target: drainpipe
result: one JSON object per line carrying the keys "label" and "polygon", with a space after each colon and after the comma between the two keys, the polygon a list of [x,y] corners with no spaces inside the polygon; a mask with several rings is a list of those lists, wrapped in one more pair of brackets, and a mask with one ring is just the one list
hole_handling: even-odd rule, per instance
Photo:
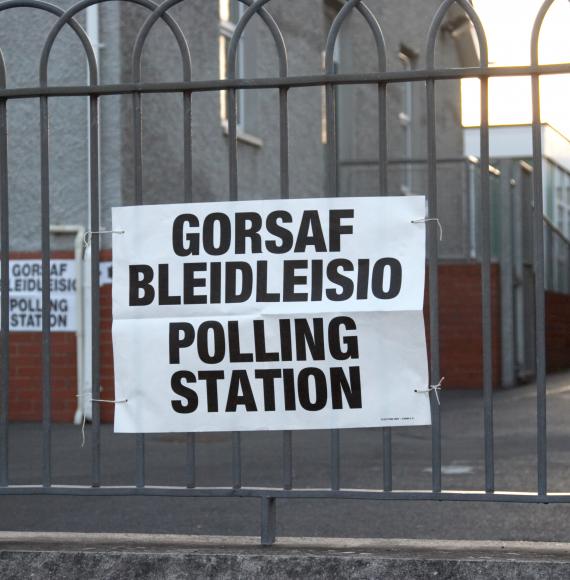
{"label": "drainpipe", "polygon": [[83,399],[82,395],[84,390],[83,382],[84,370],[84,320],[83,297],[83,245],[85,233],[85,228],[80,225],[50,225],[50,233],[57,235],[74,235],[74,252],[76,279],[76,361],[77,403],[77,408],[74,417],[74,424],[80,424],[83,417]]}
{"label": "drainpipe", "polygon": [[[88,401],[91,391],[92,377],[91,368],[92,370],[91,309],[91,249],[89,245],[84,252],[84,259],[81,265],[83,288],[81,299],[82,307],[84,314],[84,328],[82,376],[81,381],[84,396],[79,397],[80,404],[76,413],[74,423],[79,425],[84,418],[89,421],[92,419],[92,404]],[[99,5],[95,4],[87,7],[85,24],[86,32],[93,49],[96,62],[99,68],[101,47],[99,29]],[[90,187],[91,181],[91,167],[88,163],[87,172],[87,223],[89,228],[91,224],[91,204],[90,199],[91,191]],[[90,153],[91,143],[88,123],[86,139],[87,145],[87,160],[91,157]],[[91,82],[87,71],[87,83]],[[89,103],[86,110],[89,111]]]}
{"label": "drainpipe", "polygon": [[81,398],[82,404],[82,415],[87,421],[91,421],[92,417],[92,404],[90,401],[92,389],[92,315],[91,287],[92,283],[91,276],[91,246],[89,245],[85,250],[82,266],[83,270],[83,294],[82,298],[83,310],[85,314],[84,323],[84,327],[85,337],[83,342],[84,354],[83,376],[82,381],[85,396]]}

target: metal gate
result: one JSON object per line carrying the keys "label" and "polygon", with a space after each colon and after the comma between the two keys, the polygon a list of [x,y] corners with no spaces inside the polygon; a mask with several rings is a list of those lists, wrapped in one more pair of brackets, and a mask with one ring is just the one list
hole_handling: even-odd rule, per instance
{"label": "metal gate", "polygon": [[[547,466],[545,357],[545,268],[543,235],[542,156],[539,91],[540,75],[570,73],[570,64],[538,65],[538,41],[542,23],[554,0],[545,0],[533,25],[530,66],[489,68],[485,35],[479,18],[468,0],[443,0],[428,30],[425,70],[387,70],[385,45],[381,25],[362,0],[347,0],[334,20],[326,44],[324,73],[310,76],[289,76],[286,48],[279,28],[271,15],[270,0],[240,0],[246,7],[237,23],[229,47],[227,80],[192,81],[189,49],[180,27],[167,11],[182,0],[168,0],[158,6],[150,0],[133,0],[150,11],[137,37],[132,57],[133,81],[114,85],[100,84],[93,48],[77,17],[85,9],[106,0],[82,0],[65,11],[41,0],[8,0],[0,3],[0,11],[21,7],[50,12],[57,18],[42,51],[38,86],[7,89],[5,65],[0,53],[0,215],[1,271],[0,484],[0,495],[148,495],[202,497],[252,497],[261,500],[261,543],[270,545],[275,539],[276,501],[283,498],[339,498],[384,500],[467,501],[539,503],[570,502],[570,493],[548,493]],[[192,103],[197,92],[227,91],[229,154],[227,162],[230,201],[239,199],[238,175],[237,90],[275,89],[279,92],[280,197],[289,198],[288,95],[297,88],[323,86],[326,94],[327,170],[327,196],[338,195],[337,117],[335,108],[336,88],[342,85],[369,85],[377,88],[379,152],[376,162],[379,170],[378,195],[388,195],[387,117],[386,104],[388,85],[416,81],[425,82],[427,129],[427,180],[428,218],[438,218],[438,197],[435,96],[438,80],[476,78],[481,82],[480,165],[489,166],[488,78],[529,75],[532,80],[532,107],[533,162],[532,183],[527,185],[534,207],[527,217],[534,229],[532,255],[526,254],[516,275],[534,284],[534,304],[527,303],[528,292],[517,298],[518,321],[526,321],[532,311],[534,318],[534,344],[523,344],[519,354],[523,371],[530,363],[531,353],[536,372],[537,468],[536,491],[529,494],[495,490],[494,468],[491,291],[490,177],[488,171],[479,171],[482,299],[485,486],[480,490],[443,491],[440,408],[434,392],[430,392],[431,410],[432,488],[425,491],[398,491],[393,485],[391,430],[382,428],[383,455],[382,482],[378,489],[347,490],[341,487],[339,430],[330,432],[330,486],[326,489],[294,487],[292,472],[292,433],[283,432],[282,487],[242,487],[241,433],[233,433],[232,485],[228,487],[196,487],[195,482],[195,435],[187,435],[187,481],[180,487],[151,487],[145,485],[145,435],[136,435],[136,480],[129,486],[101,486],[100,409],[94,404],[91,431],[91,486],[52,485],[51,440],[52,425],[50,403],[52,395],[50,317],[49,308],[42,309],[43,477],[36,485],[11,485],[8,466],[8,403],[10,350],[9,315],[9,241],[7,102],[18,99],[34,99],[40,105],[41,173],[42,304],[50,304],[50,143],[48,131],[50,99],[83,96],[89,99],[89,161],[91,220],[88,228],[95,233],[102,229],[99,220],[100,189],[99,174],[99,106],[102,96],[131,94],[133,108],[134,178],[135,204],[143,204],[142,173],[142,124],[141,95],[152,93],[173,93],[183,96],[184,164],[185,201],[192,202]],[[480,45],[480,67],[443,69],[435,67],[435,45],[444,17],[454,4],[459,5],[472,20]],[[336,74],[333,56],[335,42],[343,23],[352,12],[359,12],[373,33],[378,59],[378,71],[364,74]],[[237,78],[237,49],[240,38],[253,15],[258,13],[273,37],[279,58],[279,73],[274,78]],[[141,57],[148,35],[159,18],[171,29],[180,50],[184,78],[180,82],[162,83],[145,82],[141,77]],[[81,86],[51,86],[48,82],[48,62],[55,42],[63,28],[70,27],[82,42],[89,68],[89,82]],[[430,371],[432,382],[440,377],[440,346],[438,310],[438,232],[435,222],[429,223],[428,239]],[[98,284],[92,284],[92,398],[98,399],[100,378],[100,292]],[[99,276],[100,242],[98,234],[91,237],[91,274],[94,281]]]}

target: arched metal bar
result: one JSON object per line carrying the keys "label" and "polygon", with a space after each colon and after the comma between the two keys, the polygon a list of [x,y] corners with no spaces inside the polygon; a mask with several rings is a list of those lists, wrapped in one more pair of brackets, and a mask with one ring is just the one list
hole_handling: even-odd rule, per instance
{"label": "arched metal bar", "polygon": [[[42,304],[50,305],[50,221],[49,198],[50,193],[49,176],[49,126],[48,97],[43,95],[40,99],[40,141],[41,145],[40,162],[41,184],[42,278]],[[92,231],[99,231],[99,173],[98,96],[89,95],[89,155],[91,226]],[[93,49],[86,34],[70,14],[58,10],[58,20],[52,28],[44,45],[40,61],[39,81],[42,87],[47,86],[47,66],[50,48],[55,38],[54,30],[60,31],[66,23],[76,30],[80,30],[79,36],[86,54],[89,72],[90,86],[97,85],[97,65]],[[42,308],[42,378],[44,398],[44,429],[48,430],[51,424],[50,411],[51,388],[50,365],[50,308]],[[92,398],[99,397],[99,288],[97,284],[92,284],[92,341],[93,349],[92,374]],[[95,405],[92,412],[92,485],[97,488],[100,484],[100,409]],[[91,265],[91,275],[94,280],[98,279],[99,265],[98,240],[96,235],[93,247],[94,258]],[[47,486],[51,485],[51,462],[49,458],[44,468],[43,485]]]}
{"label": "arched metal bar", "polygon": [[[41,185],[42,296],[42,305],[50,305],[50,234],[49,189],[49,154],[47,97],[40,97]],[[49,306],[42,308],[42,429],[42,485],[48,488],[51,484],[51,356],[50,311]],[[3,173],[1,199],[2,220],[7,220],[2,224],[2,270],[3,284],[8,282],[8,271],[4,272],[8,263],[8,202],[7,163],[3,158],[0,164],[5,166]],[[0,4],[0,12],[14,8],[32,8],[48,12],[61,18],[64,13],[62,9],[49,3],[38,0],[13,0]],[[87,35],[76,21],[70,21],[69,24],[79,38],[86,52],[91,72],[95,61],[93,51]],[[6,122],[5,100],[0,115],[0,133],[4,133]],[[2,158],[7,150],[7,143],[2,135]],[[8,337],[3,335],[1,348],[8,348]],[[3,288],[2,296],[7,298],[9,292]],[[7,310],[7,306],[0,303],[0,310]],[[0,317],[7,317],[9,313],[2,311]],[[1,327],[8,329],[8,323]],[[7,375],[1,379],[8,381]]]}
{"label": "arched metal bar", "polygon": [[478,40],[480,52],[480,67],[485,69],[488,65],[488,50],[486,36],[483,26],[477,13],[468,0],[445,0],[439,7],[433,18],[428,31],[428,40],[426,50],[426,68],[433,71],[435,64],[435,47],[438,33],[444,18],[453,4],[458,4],[467,14],[475,29]]}
{"label": "arched metal bar", "polygon": [[[112,0],[82,0],[63,13],[50,32],[43,48],[40,61],[40,82],[43,82],[42,86],[47,85],[47,67],[50,53],[57,36],[65,24],[73,18],[77,13],[94,4],[101,4]],[[93,86],[97,84],[97,66],[92,48],[88,56],[90,67],[90,82]],[[125,1],[142,6],[150,10],[153,10],[158,6],[150,0],[123,0]],[[170,16],[166,15],[164,19],[168,24],[176,25]]]}
{"label": "arched metal bar", "polygon": [[[485,484],[487,493],[494,491],[494,471],[492,367],[491,288],[490,210],[489,155],[488,110],[488,77],[481,77],[481,127],[480,132],[481,232],[482,325],[483,341],[483,375],[485,442]],[[431,227],[428,232],[427,245],[429,284],[430,326],[430,369],[431,379],[439,380],[440,376],[438,267],[438,241],[436,227]],[[465,0],[445,0],[439,7],[430,25],[426,51],[426,70],[435,70],[435,47],[438,33],[444,18],[453,4],[459,4],[467,14],[475,28],[480,50],[480,67],[485,70],[488,65],[488,53],[486,37],[481,21],[471,4]],[[438,219],[437,198],[437,159],[435,81],[429,78],[426,82],[428,181],[428,218]],[[432,391],[430,398],[432,417],[432,490],[441,492],[441,422],[439,405]]]}
{"label": "arched metal bar", "polygon": [[377,19],[367,6],[360,0],[348,0],[338,13],[333,22],[326,41],[325,52],[325,70],[327,74],[333,74],[334,70],[334,64],[333,60],[334,54],[334,48],[340,29],[352,10],[356,8],[364,18],[368,25],[373,35],[376,45],[378,60],[378,67],[381,72],[385,71],[387,66],[386,53],[386,46],[382,30]]}
{"label": "arched metal bar", "polygon": [[[0,12],[10,9],[17,8],[32,8],[48,12],[61,18],[65,13],[63,9],[57,6],[41,0],[9,0],[0,4]],[[67,22],[77,35],[85,50],[90,66],[90,70],[95,60],[93,51],[87,35],[81,26],[74,20]],[[0,77],[5,74],[5,69],[3,61],[0,65]],[[93,57],[91,61],[91,56]]]}
{"label": "arched metal bar", "polygon": [[6,88],[6,70],[5,61],[2,50],[0,48],[0,88]]}
{"label": "arched metal bar", "polygon": [[[254,14],[258,14],[266,25],[274,40],[278,55],[280,77],[283,78],[287,76],[288,69],[286,47],[280,30],[272,17],[263,6],[271,0],[239,0],[248,6],[237,24],[231,39],[228,51],[227,78],[231,80],[236,79],[237,55],[238,45],[246,26]],[[229,182],[230,200],[237,200],[238,196],[237,167],[237,101],[235,88],[229,88],[227,92],[227,97],[229,152]],[[285,162],[285,166],[282,165],[281,177],[282,195],[288,196],[288,157],[281,148],[281,163]],[[287,101],[282,90],[280,94],[281,118],[281,131],[287,130],[287,124],[283,107],[286,107]],[[283,143],[288,146],[288,139],[286,139]]]}
{"label": "arched metal bar", "polygon": [[[429,283],[430,371],[431,380],[439,381],[440,375],[438,260],[438,241],[436,228],[429,228],[427,238],[427,248]],[[437,201],[437,157],[435,83],[434,79],[427,79],[426,84],[428,178],[428,218],[438,219]],[[470,4],[464,0],[445,0],[438,8],[429,27],[426,54],[426,69],[433,70],[435,66],[435,45],[442,22],[452,5],[457,3],[465,10],[474,25],[479,43],[480,67],[487,67],[488,62],[486,37],[480,19]],[[486,318],[483,313],[483,354],[485,406],[485,447],[486,485],[487,491],[492,491],[493,467],[492,410],[492,385],[490,381],[490,334]],[[432,489],[437,492],[441,491],[441,421],[439,405],[432,391],[430,398],[432,421]],[[487,78],[481,80],[481,167],[488,167],[488,144],[487,101],[488,97]],[[483,312],[487,311],[490,305],[485,295],[490,287],[490,260],[482,259]],[[488,204],[489,188],[489,177],[486,171],[481,169],[481,198],[483,204]],[[483,216],[489,215],[482,211]]]}
{"label": "arched metal bar", "polygon": [[[480,80],[480,214],[479,228],[481,256],[482,328],[483,350],[482,354],[483,364],[484,433],[485,475],[485,491],[491,493],[495,489],[494,477],[493,390],[492,329],[491,272],[491,219],[489,157],[488,87],[488,77],[482,76]],[[454,2],[466,12],[476,31],[480,52],[480,69],[488,68],[488,50],[485,32],[481,22],[471,3],[466,0],[449,0],[441,6],[446,9],[438,12],[431,25],[428,35],[427,69],[433,68],[435,59],[435,42],[441,21]]]}
{"label": "arched metal bar", "polygon": [[[182,62],[182,73],[184,81],[190,81],[192,68],[190,51],[186,38],[178,24],[167,12],[172,7],[182,0],[169,0],[157,6],[145,21],[136,38],[132,58],[132,72],[134,82],[140,82],[142,73],[142,52],[149,34],[152,28],[161,17],[169,27],[177,42]],[[191,105],[192,95],[191,91],[183,91],[183,124],[184,146],[184,201],[188,202],[192,201],[192,172]],[[140,93],[133,93],[134,156],[135,174],[135,199],[138,203],[142,203],[142,106]],[[194,456],[193,450],[189,450],[189,458]]]}
{"label": "arched metal bar", "polygon": [[141,78],[141,62],[143,49],[149,34],[152,28],[161,17],[168,26],[176,39],[179,48],[182,61],[183,80],[187,81],[191,81],[191,56],[188,44],[185,36],[178,24],[167,12],[171,7],[181,2],[183,0],[169,0],[159,5],[152,3],[155,7],[152,12],[145,21],[136,38],[132,58],[132,70],[134,82],[140,82]]}
{"label": "arched metal bar", "polygon": [[[177,23],[166,12],[173,6],[177,4],[182,0],[168,0],[155,8],[144,23],[136,38],[133,51],[132,64],[133,80],[140,83],[142,72],[142,52],[150,31],[161,16],[167,23],[172,20],[171,28],[178,44],[182,61],[183,78],[186,82],[191,80],[191,56],[188,44],[184,35]],[[184,150],[184,201],[192,202],[192,134],[191,130],[192,110],[192,91],[183,91],[183,128]],[[133,122],[135,165],[135,199],[142,204],[142,105],[140,93],[133,93]],[[191,488],[195,487],[196,480],[195,473],[195,437],[194,433],[188,433],[186,443],[186,457],[187,487]],[[137,436],[137,453],[144,463],[144,436]]]}
{"label": "arched metal bar", "polygon": [[[47,83],[47,66],[52,47],[58,34],[66,23],[73,22],[73,17],[78,13],[92,5],[105,3],[112,0],[82,0],[65,11],[50,31],[43,48],[40,61],[40,81],[44,87]],[[161,16],[172,31],[177,41],[182,42],[181,49],[181,53],[184,63],[184,51],[182,47],[187,46],[182,32],[174,20],[168,15]],[[86,49],[90,70],[90,82],[93,86],[97,84],[97,65],[93,51],[89,43],[89,50]],[[156,9],[158,5],[150,0],[123,0],[123,1],[142,6],[152,11]]]}
{"label": "arched metal bar", "polygon": [[[90,197],[91,231],[99,231],[100,194],[99,189],[99,104],[97,95],[89,95],[90,187]],[[58,34],[67,22],[73,22],[74,15],[93,4],[102,3],[109,0],[82,0],[63,13],[50,32],[43,48],[40,63],[40,86],[47,86],[47,70],[50,53]],[[93,283],[91,289],[92,313],[92,344],[93,350],[92,373],[92,397],[97,399],[100,380],[100,328],[99,285]],[[42,190],[47,189],[45,196],[49,198],[49,152],[47,98],[41,97],[40,102],[42,152]],[[100,486],[100,410],[98,405],[94,405],[92,412],[92,486]],[[142,435],[137,435],[137,469],[136,482],[138,487],[144,486],[144,440]],[[98,279],[99,273],[100,249],[99,236],[94,235],[91,242],[91,275],[93,280]],[[97,64],[90,43],[87,51],[90,85],[95,87],[98,83]],[[150,0],[125,0],[152,10],[157,6]]]}
{"label": "arched metal bar", "polygon": [[[386,72],[387,62],[385,40],[380,26],[376,18],[366,5],[360,0],[348,0],[336,16],[332,24],[327,38],[325,50],[325,70],[328,75],[334,74],[334,47],[342,25],[353,9],[357,9],[365,19],[373,35],[376,46],[379,72]],[[338,170],[336,124],[335,89],[334,84],[329,83],[326,88],[326,99],[327,149],[328,169],[327,174],[328,194],[334,196],[338,195]],[[386,83],[379,83],[379,173],[379,191],[381,195],[387,195],[387,150],[386,127]]]}
{"label": "arched metal bar", "polygon": [[[134,82],[139,82],[141,78],[141,59],[145,41],[153,25],[160,17],[169,26],[178,44],[182,61],[183,71],[183,80],[187,81],[191,80],[191,61],[189,49],[185,38],[180,28],[174,19],[164,11],[177,2],[168,2],[159,6],[150,0],[130,0],[152,11],[144,23],[135,41],[132,60],[132,73]],[[136,91],[133,95],[133,138],[134,160],[134,189],[135,205],[143,204],[142,183],[143,170],[142,157],[142,109],[141,94]],[[190,93],[185,91],[183,99],[184,107],[184,147],[185,165],[184,182],[185,198],[189,200],[191,189],[191,164],[186,160],[191,154],[190,128],[191,116]],[[136,474],[135,478],[137,487],[142,488],[145,484],[145,434],[137,434],[135,438],[136,444]],[[188,457],[194,457],[193,448],[188,450]],[[193,468],[192,475],[188,480],[189,484],[193,478]]]}
{"label": "arched metal bar", "polygon": [[[288,71],[287,53],[283,37],[279,28],[273,18],[263,6],[271,0],[239,0],[248,7],[237,24],[231,39],[228,51],[227,78],[232,80],[236,78],[237,56],[238,45],[246,26],[254,15],[258,14],[266,25],[274,40],[278,56],[279,66],[279,76],[283,78],[287,77]],[[229,194],[230,200],[234,201],[238,199],[237,161],[237,100],[235,87],[227,90],[229,173]],[[280,182],[281,198],[289,198],[288,132],[288,88],[279,88],[280,112]],[[292,485],[292,434],[284,431],[283,438],[283,484],[285,489],[290,489]],[[241,433],[235,432],[232,438],[232,457],[233,487],[238,490],[241,486]]]}
{"label": "arched metal bar", "polygon": [[[50,31],[44,45],[40,59],[40,70],[39,74],[41,87],[47,86],[47,73],[48,61],[52,46],[57,35],[66,24],[70,24],[75,30],[76,26],[83,30],[73,17],[80,9],[77,8],[81,3],[72,7],[60,15],[59,18]],[[89,80],[91,85],[97,85],[98,74],[96,58],[92,47],[86,34],[84,33],[85,42],[82,34],[80,37],[85,50],[88,63],[89,73]]]}
{"label": "arched metal bar", "polygon": [[[91,231],[99,231],[99,183],[98,178],[99,156],[98,115],[98,98],[94,94],[90,98],[90,134],[91,216]],[[50,32],[43,49],[40,62],[40,82],[47,86],[47,69],[49,57],[54,41],[66,22],[72,19],[75,14],[94,4],[106,2],[110,0],[83,0],[70,8],[62,15]],[[92,342],[94,355],[92,384],[93,389],[98,388],[100,371],[98,362],[99,354],[99,285],[92,284]],[[93,472],[92,477],[94,485],[99,485],[100,475],[100,415],[99,408],[96,404],[93,408],[92,428],[93,432]],[[144,486],[144,435],[137,435],[136,442],[136,483],[138,487]],[[97,279],[99,268],[99,236],[93,236],[91,244],[92,260],[92,278]],[[125,0],[152,10],[156,9],[156,4],[150,0]],[[93,64],[90,68],[90,82],[92,86],[97,85],[98,79],[96,64],[93,56]],[[176,34],[175,30],[179,29],[170,16],[165,15],[164,19],[174,32],[175,38],[179,39],[181,34]],[[45,108],[46,129],[47,140],[47,100]],[[94,391],[93,398],[97,398],[98,394]],[[135,137],[135,148],[137,141]]]}
{"label": "arched metal bar", "polygon": [[531,37],[531,43],[530,47],[531,53],[531,66],[537,66],[539,63],[539,57],[538,50],[539,38],[544,19],[555,0],[545,0],[541,6],[534,21]]}
{"label": "arched metal bar", "polygon": [[[271,0],[238,0],[248,7],[237,24],[231,39],[228,51],[227,78],[236,79],[237,53],[239,42],[247,25],[254,14],[258,14],[266,25],[272,36],[277,50],[279,65],[279,76],[284,79],[288,74],[288,63],[286,47],[280,29],[271,15],[263,6]],[[288,141],[288,106],[287,102],[288,88],[282,87],[279,92],[280,96],[280,182],[281,198],[289,198]],[[232,131],[237,133],[236,94],[236,89],[228,89],[228,131],[230,139],[230,199],[237,199],[237,135],[232,135]],[[235,171],[231,168],[235,163]]]}
{"label": "arched metal bar", "polygon": [[[342,26],[350,14],[354,9],[358,10],[365,20],[373,35],[376,46],[378,61],[378,68],[380,72],[386,71],[387,64],[385,40],[379,22],[367,6],[360,0],[348,0],[336,16],[327,35],[325,51],[325,71],[327,75],[334,75],[334,48]],[[327,183],[328,195],[333,196],[338,196],[338,158],[336,92],[334,83],[327,83],[326,88]],[[387,154],[386,83],[378,83],[379,136],[379,195],[387,195]],[[340,489],[340,432],[336,430],[331,430],[331,489],[336,490]],[[383,428],[383,485],[385,490],[392,490],[391,432],[390,428]]]}
{"label": "arched metal bar", "polygon": [[[533,214],[534,224],[533,230],[534,248],[534,283],[535,305],[535,346],[536,368],[537,410],[537,491],[540,496],[546,496],[548,490],[547,467],[546,369],[545,320],[544,259],[543,211],[542,140],[542,136],[540,104],[540,76],[533,73],[531,77],[532,97],[533,187],[534,210]],[[539,62],[539,39],[542,26],[547,13],[555,0],[545,0],[539,9],[533,25],[530,50],[531,66],[537,66]]]}
{"label": "arched metal bar", "polygon": [[245,28],[253,15],[258,14],[267,26],[274,40],[278,54],[280,77],[286,77],[288,64],[287,61],[287,53],[283,37],[279,28],[272,16],[267,11],[263,6],[272,0],[238,0],[242,3],[247,5],[248,7],[237,24],[228,49],[228,56],[227,75],[229,79],[236,79],[237,53],[237,48]]}

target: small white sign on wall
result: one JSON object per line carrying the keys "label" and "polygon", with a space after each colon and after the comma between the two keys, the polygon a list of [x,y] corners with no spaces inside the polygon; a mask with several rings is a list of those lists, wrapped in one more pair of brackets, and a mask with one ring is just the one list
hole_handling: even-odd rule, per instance
{"label": "small white sign on wall", "polygon": [[[40,332],[42,328],[42,269],[41,260],[10,260],[9,267],[9,331],[32,332]],[[50,261],[50,289],[51,293],[50,324],[51,330],[55,332],[73,332],[77,329],[76,314],[76,265],[74,260],[55,259]]]}

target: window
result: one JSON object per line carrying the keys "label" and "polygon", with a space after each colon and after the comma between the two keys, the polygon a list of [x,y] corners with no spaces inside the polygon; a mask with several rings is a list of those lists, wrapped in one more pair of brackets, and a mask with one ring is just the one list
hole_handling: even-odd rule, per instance
{"label": "window", "polygon": [[[403,138],[402,158],[410,161],[413,157],[413,117],[414,113],[413,98],[413,82],[407,82],[401,84],[402,92],[402,97],[400,111],[398,117],[402,128]],[[404,163],[402,167],[401,192],[407,195],[411,194],[413,190],[413,168],[411,163]],[[417,57],[417,53],[409,49],[402,47],[399,54],[399,59],[404,70],[409,71],[415,69],[415,61]]]}
{"label": "window", "polygon": [[[229,46],[239,20],[246,10],[246,6],[237,0],[219,0],[219,74],[221,79],[226,78]],[[255,93],[251,91],[237,90],[236,94],[237,106],[237,130],[239,139],[255,145],[261,145],[262,141],[250,134],[254,132]],[[248,24],[238,45],[236,67],[236,78],[250,78],[255,76],[255,17]],[[220,91],[220,118],[222,125],[227,133],[228,121],[227,98],[227,91]]]}

